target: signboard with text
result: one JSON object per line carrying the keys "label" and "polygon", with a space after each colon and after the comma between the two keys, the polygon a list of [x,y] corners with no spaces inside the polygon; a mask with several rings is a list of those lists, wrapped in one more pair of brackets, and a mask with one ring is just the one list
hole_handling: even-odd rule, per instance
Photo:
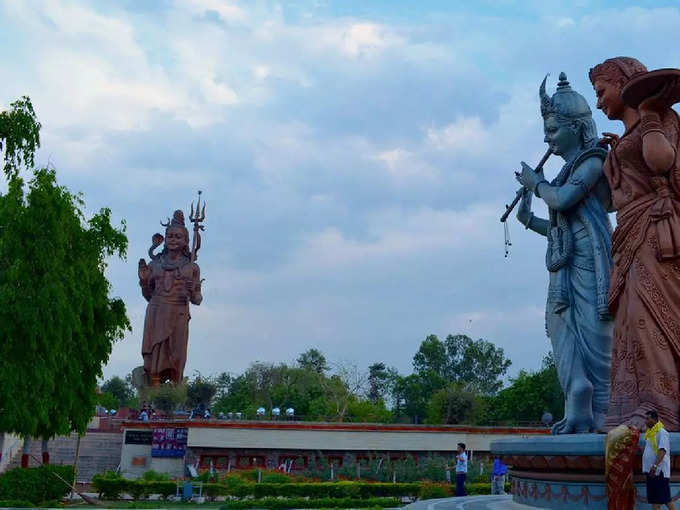
{"label": "signboard with text", "polygon": [[125,444],[150,445],[152,444],[153,435],[151,430],[127,430],[125,434]]}
{"label": "signboard with text", "polygon": [[152,457],[170,457],[179,458],[184,457],[186,451],[188,432],[188,428],[153,428],[152,450],[151,453]]}

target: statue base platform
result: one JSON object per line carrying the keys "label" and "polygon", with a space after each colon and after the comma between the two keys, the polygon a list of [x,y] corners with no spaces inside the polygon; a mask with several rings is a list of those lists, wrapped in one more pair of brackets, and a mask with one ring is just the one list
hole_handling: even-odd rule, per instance
{"label": "statue base platform", "polygon": [[[535,436],[518,439],[497,440],[491,443],[491,453],[499,456],[507,466],[511,479],[513,502],[531,507],[561,510],[606,510],[607,506],[605,475],[605,434],[574,434],[553,436]],[[675,502],[680,498],[680,433],[671,433],[671,494]],[[641,448],[634,467],[637,500],[636,509],[652,509],[646,498],[645,478],[641,470]]]}

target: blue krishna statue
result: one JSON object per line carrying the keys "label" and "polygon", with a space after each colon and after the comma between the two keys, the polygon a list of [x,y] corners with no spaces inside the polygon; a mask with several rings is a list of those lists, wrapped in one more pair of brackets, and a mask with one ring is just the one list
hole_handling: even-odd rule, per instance
{"label": "blue krishna statue", "polygon": [[[523,162],[516,179],[525,187],[516,217],[526,228],[547,237],[546,265],[549,272],[549,284],[546,308],[546,330],[552,344],[559,380],[565,395],[565,417],[551,427],[554,434],[564,434],[602,431],[609,404],[612,336],[612,322],[608,312],[607,299],[611,261],[611,226],[607,213],[610,203],[610,193],[603,171],[603,163],[608,151],[598,146],[596,126],[586,99],[571,88],[565,74],[561,73],[556,92],[551,98],[545,93],[546,78],[540,86],[541,113],[544,123],[545,140],[553,153],[563,158],[565,163],[556,178],[548,183],[541,170],[536,171]],[[549,218],[537,218],[531,211],[532,194],[544,201],[549,208]]]}

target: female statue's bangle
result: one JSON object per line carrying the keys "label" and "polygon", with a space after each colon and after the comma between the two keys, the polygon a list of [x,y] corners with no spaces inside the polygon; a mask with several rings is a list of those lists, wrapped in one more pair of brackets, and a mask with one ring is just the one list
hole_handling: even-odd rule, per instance
{"label": "female statue's bangle", "polygon": [[663,125],[658,116],[649,115],[641,118],[641,131],[642,137],[650,133],[654,132],[658,132],[665,135],[663,128]]}

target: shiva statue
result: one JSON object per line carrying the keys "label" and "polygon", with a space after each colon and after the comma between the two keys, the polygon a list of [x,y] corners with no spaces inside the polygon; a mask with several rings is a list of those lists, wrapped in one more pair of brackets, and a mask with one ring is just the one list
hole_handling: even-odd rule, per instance
{"label": "shiva statue", "polygon": [[[545,91],[546,78],[540,86],[541,113],[543,118],[545,138],[551,152],[562,157],[565,163],[558,175],[550,183],[545,179],[542,169],[536,171],[523,162],[521,173],[517,173],[517,180],[525,187],[516,217],[526,228],[547,237],[546,265],[549,272],[549,283],[545,317],[547,335],[551,341],[560,383],[565,395],[565,417],[553,425],[552,434],[584,433],[602,431],[609,404],[612,337],[612,324],[607,301],[611,260],[611,226],[607,213],[611,195],[602,168],[608,151],[598,145],[596,126],[586,99],[571,88],[565,74],[561,72],[556,92],[551,98]],[[532,194],[544,201],[549,211],[549,219],[537,218],[531,211]]]}
{"label": "shiva statue", "polygon": [[[172,219],[162,225],[166,227],[165,237],[158,233],[152,237],[152,245],[148,252],[152,260],[148,265],[144,259],[140,259],[138,269],[139,283],[144,297],[148,302],[145,319],[142,348],[145,376],[152,386],[157,387],[167,381],[178,382],[182,381],[187,355],[190,313],[189,304],[200,305],[202,301],[200,270],[195,261],[199,243],[195,242],[192,250],[189,244],[189,232],[185,226],[184,213],[180,210],[175,210]],[[164,242],[162,253],[154,254],[154,250]],[[192,205],[191,221],[195,222]]]}

